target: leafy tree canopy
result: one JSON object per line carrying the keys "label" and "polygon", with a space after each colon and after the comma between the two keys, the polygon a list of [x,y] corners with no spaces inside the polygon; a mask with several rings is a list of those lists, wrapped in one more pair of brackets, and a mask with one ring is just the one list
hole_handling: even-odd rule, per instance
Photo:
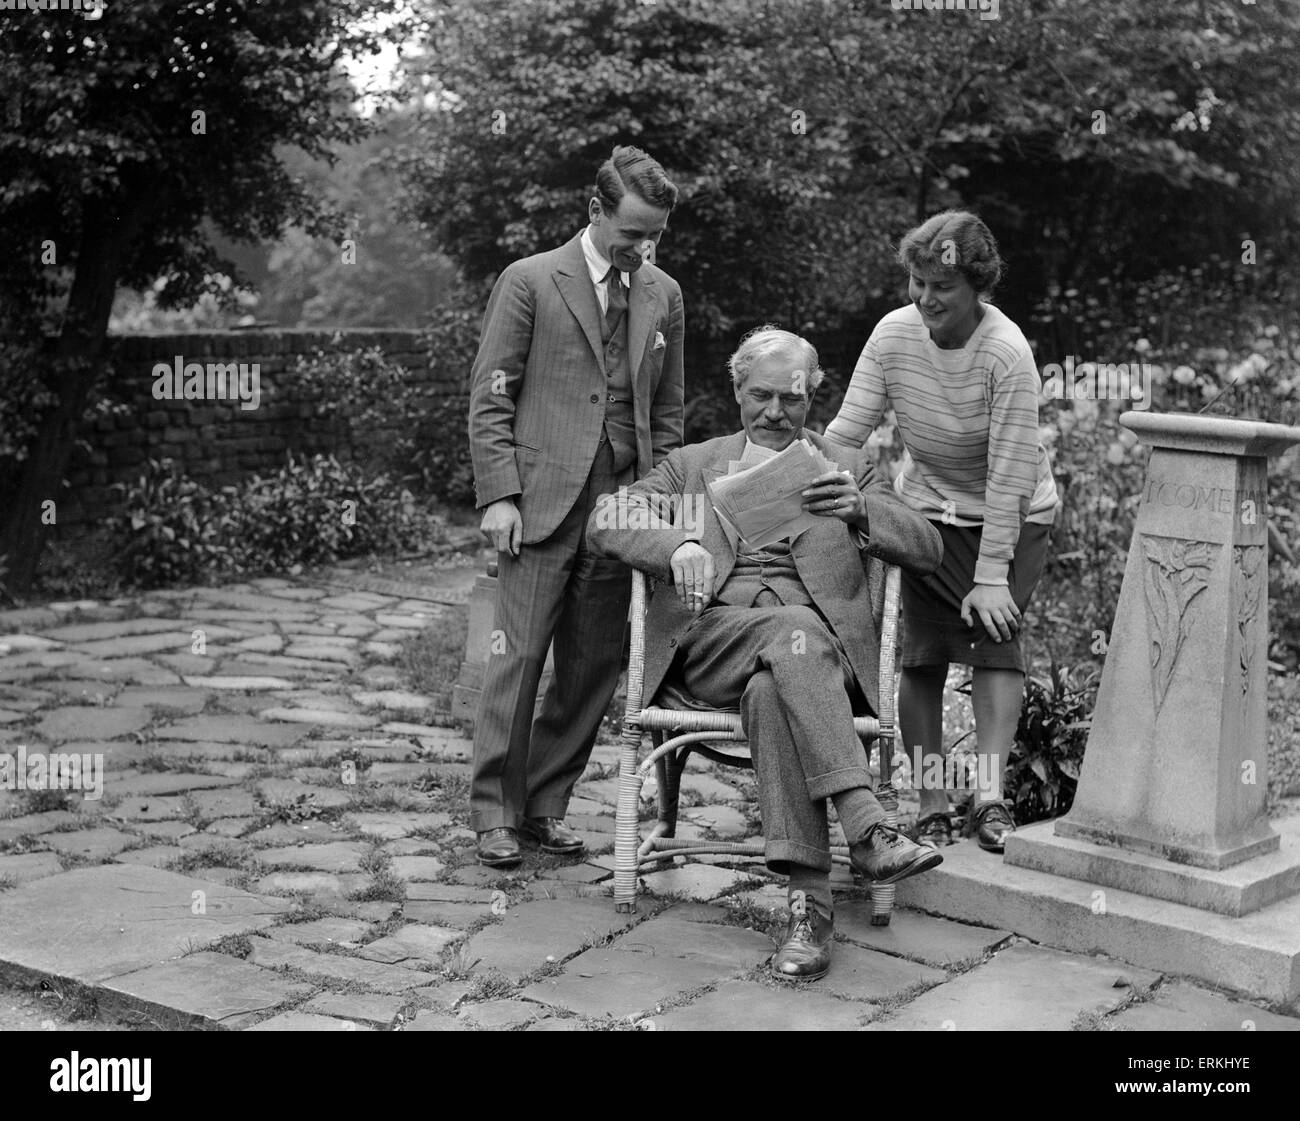
{"label": "leafy tree canopy", "polygon": [[1300,63],[1300,10],[1283,5],[1244,6],[1236,1],[1027,0],[1003,4],[997,21],[958,11],[895,11],[882,0],[675,0],[638,4],[605,0],[425,0],[429,39],[409,78],[426,107],[418,143],[406,154],[405,169],[420,198],[419,213],[471,277],[491,277],[513,258],[558,244],[579,226],[596,167],[616,143],[637,143],[661,160],[685,193],[660,250],[661,262],[685,285],[691,346],[733,345],[738,332],[769,318],[831,337],[839,330],[857,339],[902,293],[891,247],[910,225],[946,205],[974,206],[994,225],[1012,266],[1001,300],[1014,315],[1024,315],[1047,291],[1092,283],[1100,275],[1144,277],[1217,254],[1238,255],[1245,237],[1280,243],[1293,232],[1300,167],[1294,160],[1300,117],[1292,76]]}
{"label": "leafy tree canopy", "polygon": [[334,146],[356,140],[368,126],[352,109],[354,95],[340,67],[344,58],[378,51],[386,35],[405,36],[399,24],[376,29],[399,10],[399,0],[136,0],[108,7],[96,21],[73,11],[48,11],[0,20],[0,221],[10,233],[10,250],[0,258],[3,431],[0,489],[15,497],[0,513],[0,555],[6,555],[13,587],[26,587],[40,551],[40,504],[56,498],[76,429],[102,365],[102,346],[117,285],[145,289],[161,276],[165,305],[191,304],[226,267],[203,234],[205,221],[232,240],[275,239],[292,223],[314,234],[338,235],[341,223],[284,166],[279,154],[287,145],[326,159]]}

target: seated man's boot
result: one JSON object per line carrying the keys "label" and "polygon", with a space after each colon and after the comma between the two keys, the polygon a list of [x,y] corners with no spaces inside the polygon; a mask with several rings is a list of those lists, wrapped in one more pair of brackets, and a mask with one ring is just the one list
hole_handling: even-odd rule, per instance
{"label": "seated man's boot", "polygon": [[496,827],[478,833],[477,852],[478,861],[485,866],[494,867],[505,867],[519,864],[523,859],[515,829],[507,827]]}
{"label": "seated man's boot", "polygon": [[536,844],[545,853],[568,855],[582,852],[585,847],[583,839],[560,818],[525,818],[521,823],[519,832],[523,838]]}
{"label": "seated man's boot", "polygon": [[809,906],[804,891],[792,891],[790,898],[790,918],[784,941],[772,959],[772,975],[785,980],[815,980],[825,975],[830,965],[833,919],[823,916],[815,907]]}
{"label": "seated man's boot", "polygon": [[864,838],[849,849],[852,866],[874,883],[885,885],[895,883],[905,878],[931,869],[942,863],[943,857],[936,849],[912,842],[898,829],[882,821],[871,827]]}
{"label": "seated man's boot", "polygon": [[1016,829],[1011,813],[1010,805],[1005,801],[989,801],[973,806],[968,816],[968,832],[974,835],[980,848],[995,853],[1003,853],[1006,837]]}

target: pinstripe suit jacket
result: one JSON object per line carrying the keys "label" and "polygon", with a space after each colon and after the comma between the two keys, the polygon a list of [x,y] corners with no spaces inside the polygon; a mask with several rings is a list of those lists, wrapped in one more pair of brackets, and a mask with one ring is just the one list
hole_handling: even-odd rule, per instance
{"label": "pinstripe suit jacket", "polygon": [[[547,539],[569,511],[585,483],[599,443],[608,393],[602,363],[601,312],[578,235],[560,248],[514,262],[503,271],[489,299],[472,376],[469,429],[478,508],[505,497],[518,496],[525,545]],[[645,262],[632,276],[628,299],[628,337],[638,457],[637,476],[643,476],[682,442],[684,305],[678,283],[657,267]]]}
{"label": "pinstripe suit jacket", "polygon": [[[878,671],[884,588],[882,562],[923,574],[936,570],[942,559],[942,538],[928,520],[905,505],[864,455],[827,444],[821,437],[804,429],[802,434],[845,470],[852,470],[864,496],[869,524],[868,545],[860,549],[855,532],[837,519],[827,518],[795,539],[791,551],[801,581],[842,645],[872,711],[879,713]],[[744,431],[678,449],[647,476],[629,488],[604,497],[588,522],[588,538],[596,552],[617,558],[672,585],[670,557],[686,541],[698,541],[715,559],[715,590],[725,582],[736,562],[736,541],[709,504],[705,485],[726,473],[729,463],[742,457],[746,438]],[[643,697],[648,704],[671,666],[681,634],[696,617],[683,606],[671,586],[663,586],[652,597],[646,619],[646,659]],[[690,502],[655,501],[655,496],[691,496]]]}

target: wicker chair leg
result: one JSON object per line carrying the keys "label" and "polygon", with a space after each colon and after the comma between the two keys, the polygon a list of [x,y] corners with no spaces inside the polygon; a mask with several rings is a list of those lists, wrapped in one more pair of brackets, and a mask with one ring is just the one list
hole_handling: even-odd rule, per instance
{"label": "wicker chair leg", "polygon": [[617,911],[632,911],[636,906],[639,835],[639,816],[638,811],[642,781],[636,764],[641,738],[640,729],[624,728],[620,764],[618,806],[616,821],[614,893]]}
{"label": "wicker chair leg", "polygon": [[680,782],[685,759],[675,754],[670,754],[660,758],[656,763],[659,788],[659,818],[665,827],[664,837],[674,837],[679,807]]}
{"label": "wicker chair leg", "polygon": [[[889,926],[895,899],[895,885],[881,885],[873,884],[870,889],[872,908],[870,922],[871,926]],[[898,797],[892,783],[885,783],[876,791],[876,797],[885,813],[885,823],[896,827],[898,823]]]}

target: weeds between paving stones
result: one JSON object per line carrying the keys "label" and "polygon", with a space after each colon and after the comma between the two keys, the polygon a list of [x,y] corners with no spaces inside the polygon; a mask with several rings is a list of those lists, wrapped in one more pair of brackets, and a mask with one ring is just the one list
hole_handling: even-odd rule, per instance
{"label": "weeds between paving stones", "polygon": [[356,893],[347,897],[354,902],[387,901],[404,904],[406,897],[405,882],[391,873],[391,871],[385,870],[375,875],[371,883]]}
{"label": "weeds between paving stones", "polygon": [[24,855],[36,851],[45,851],[43,843],[38,836],[30,834],[21,834],[8,842],[0,843],[0,853],[7,855]]}
{"label": "weeds between paving stones", "polygon": [[167,862],[166,870],[182,874],[196,873],[207,867],[224,867],[250,871],[256,870],[255,854],[244,847],[231,842],[222,841],[198,850],[191,850]]}
{"label": "weeds between paving stones", "polygon": [[364,778],[372,766],[373,760],[365,750],[359,746],[351,744],[339,751],[327,761],[327,765],[335,774],[342,775],[346,764],[350,764],[354,775],[359,779]]}
{"label": "weeds between paving stones", "polygon": [[321,905],[317,898],[309,896],[303,896],[291,903],[291,909],[286,915],[284,921],[278,925],[292,925],[316,921],[323,918],[331,916],[332,912]]}
{"label": "weeds between paving stones", "polygon": [[439,972],[447,981],[465,981],[474,976],[473,970],[481,959],[469,960],[468,955],[468,939],[456,944],[446,958]]}
{"label": "weeds between paving stones", "polygon": [[718,924],[750,929],[775,939],[779,934],[783,936],[786,920],[783,909],[772,910],[752,900],[738,900],[726,905],[726,915],[718,917]]}
{"label": "weeds between paving stones", "polygon": [[[411,785],[412,789],[416,792],[429,796],[434,799],[438,809],[444,807],[436,801],[451,802],[456,805],[460,804],[460,790],[448,790],[446,784],[449,780],[448,776],[441,776],[430,770],[416,778]],[[459,782],[465,780],[455,780]]]}
{"label": "weeds between paving stones", "polygon": [[[347,995],[371,995],[371,991],[364,982],[319,975],[291,965],[262,966],[288,982],[309,988],[310,992],[302,998],[304,1002],[323,992]],[[287,1005],[296,1006],[291,1000]]]}
{"label": "weeds between paving stones", "polygon": [[26,790],[22,811],[17,816],[59,811],[69,811],[73,809],[70,798],[67,791],[60,789]]}
{"label": "weeds between paving stones", "polygon": [[367,945],[372,942],[395,933],[408,925],[415,925],[402,914],[400,910],[394,912],[390,917],[373,924],[370,929],[358,941],[357,945]]}
{"label": "weeds between paving stones", "polygon": [[357,786],[351,793],[351,801],[346,809],[352,813],[358,810],[375,811],[392,810],[402,812],[421,812],[430,809],[428,799],[421,795],[410,794],[397,787],[390,785],[376,786]]}
{"label": "weeds between paving stones", "polygon": [[521,986],[525,987],[549,977],[560,976],[564,971],[564,966],[561,961],[551,958],[545,962],[536,970],[521,979]]}
{"label": "weeds between paving stones", "polygon": [[[566,855],[545,853],[539,850],[526,850],[523,867],[526,871],[539,875],[565,867],[574,867],[584,862],[585,853],[572,854]],[[531,855],[533,859],[526,859]]]}
{"label": "weeds between paving stones", "polygon": [[191,792],[185,792],[181,797],[181,811],[180,820],[185,821],[199,831],[203,831],[214,819],[205,818],[198,803]]}
{"label": "weeds between paving stones", "polygon": [[210,952],[219,953],[238,958],[242,960],[246,959],[251,955],[253,948],[251,940],[247,934],[233,934],[224,936],[210,943],[204,945],[194,952]]}
{"label": "weeds between paving stones", "polygon": [[433,825],[421,825],[411,831],[408,835],[409,839],[440,843],[445,827]]}
{"label": "weeds between paving stones", "polygon": [[391,874],[391,856],[382,849],[383,842],[372,842],[371,846],[359,857],[358,865],[361,871],[377,876]]}
{"label": "weeds between paving stones", "polygon": [[272,800],[266,803],[264,809],[257,822],[257,828],[266,828],[277,823],[291,824],[300,824],[314,820],[334,820],[341,816],[341,810],[336,807],[329,808],[333,813],[317,802],[315,793],[306,793],[289,800]]}
{"label": "weeds between paving stones", "polygon": [[270,766],[272,763],[273,757],[267,749],[244,746],[237,746],[231,754],[230,761]]}
{"label": "weeds between paving stones", "polygon": [[[1110,1013],[1100,1013],[1090,1010],[1083,1010],[1076,1014],[1070,1025],[1069,1030],[1073,1032],[1106,1032],[1123,1031],[1127,1029],[1112,1022],[1109,1018]],[[1110,1012],[1118,1012],[1128,1005],[1124,1004]]]}
{"label": "weeds between paving stones", "polygon": [[145,774],[186,770],[190,760],[170,757],[154,753],[149,753],[132,762],[133,769]]}
{"label": "weeds between paving stones", "polygon": [[667,1013],[690,1004],[715,990],[722,980],[715,980],[690,989],[686,990],[656,1002],[654,1006],[624,1018],[619,1022],[630,1022],[634,1028],[639,1023]]}
{"label": "weeds between paving stones", "polygon": [[1113,1012],[1152,1002],[1158,993],[1164,988],[1177,985],[1187,986],[1206,991],[1227,1001],[1251,1006],[1276,1015],[1295,1018],[1300,1010],[1300,1002],[1292,1003],[1284,1000],[1276,1001],[1260,1000],[1242,991],[1223,986],[1212,985],[1201,979],[1181,974],[1167,973],[1157,978],[1153,984],[1141,992],[1134,991],[1128,1001]]}
{"label": "weeds between paving stones", "polygon": [[503,974],[495,970],[488,970],[487,972],[473,975],[472,987],[460,1003],[477,1002],[495,999],[504,999],[512,997],[522,990],[522,985],[513,982]]}
{"label": "weeds between paving stones", "polygon": [[[867,1018],[860,1022],[864,1024],[876,1022],[898,1010],[925,992],[944,983],[943,981],[936,982],[918,981],[878,1001],[870,1000]],[[855,1001],[851,1003],[863,1003]]]}
{"label": "weeds between paving stones", "polygon": [[97,815],[86,814],[77,816],[76,821],[60,823],[47,832],[52,833],[72,833],[97,828],[102,824]]}
{"label": "weeds between paving stones", "polygon": [[483,914],[469,923],[462,929],[467,940],[488,927],[504,920],[504,914],[500,915],[495,914],[486,909]]}
{"label": "weeds between paving stones", "polygon": [[68,1020],[94,1020],[98,1015],[98,1001],[93,989],[74,981],[57,981],[41,980],[38,985],[41,1001],[48,1001],[57,1008],[59,1015]]}

